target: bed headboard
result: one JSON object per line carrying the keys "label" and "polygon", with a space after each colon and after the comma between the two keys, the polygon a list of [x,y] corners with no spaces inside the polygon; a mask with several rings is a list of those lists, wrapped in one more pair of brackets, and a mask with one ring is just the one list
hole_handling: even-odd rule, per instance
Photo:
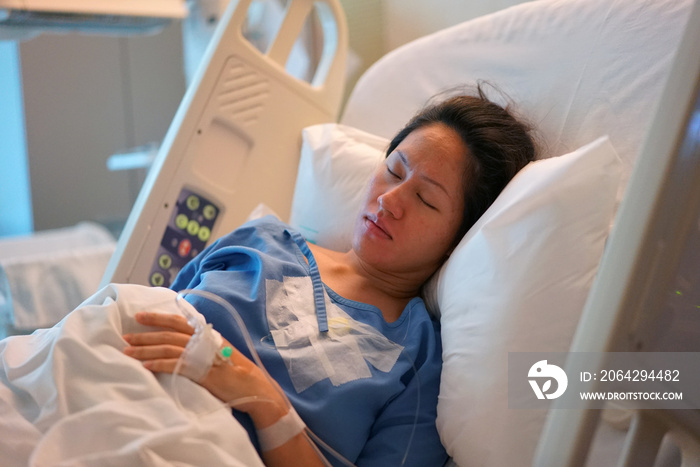
{"label": "bed headboard", "polygon": [[[110,282],[133,283],[156,286],[169,286],[180,268],[213,240],[239,226],[259,203],[263,202],[284,218],[288,217],[298,164],[302,128],[311,124],[336,120],[344,88],[347,34],[344,16],[338,0],[293,0],[288,3],[283,21],[266,51],[261,52],[242,34],[252,0],[230,3],[219,24],[161,146],[128,219],[102,281],[103,285]],[[308,16],[317,13],[322,32],[322,49],[315,73],[309,82],[295,78],[284,69],[288,58]]]}

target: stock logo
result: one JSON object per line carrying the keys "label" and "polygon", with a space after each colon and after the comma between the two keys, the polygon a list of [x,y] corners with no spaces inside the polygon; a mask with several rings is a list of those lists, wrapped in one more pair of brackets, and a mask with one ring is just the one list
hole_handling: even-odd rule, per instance
{"label": "stock logo", "polygon": [[[568,379],[565,372],[559,366],[547,363],[547,360],[541,360],[534,364],[530,369],[528,373],[529,382],[538,399],[555,399],[561,396],[566,390],[568,383]],[[552,384],[552,380],[555,380],[557,384],[555,392],[550,392]],[[539,384],[542,380],[542,385]]]}

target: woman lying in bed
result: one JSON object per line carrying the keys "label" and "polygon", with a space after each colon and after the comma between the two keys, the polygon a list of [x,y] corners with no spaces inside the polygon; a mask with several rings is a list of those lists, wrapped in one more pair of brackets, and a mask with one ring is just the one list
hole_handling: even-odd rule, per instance
{"label": "woman lying in bed", "polygon": [[[385,162],[374,173],[355,226],[351,251],[340,253],[306,243],[297,232],[271,217],[251,222],[215,242],[184,268],[171,288],[204,289],[226,299],[242,316],[264,364],[306,425],[346,458],[358,465],[402,465],[430,466],[443,464],[446,459],[435,425],[441,358],[439,325],[430,318],[419,295],[422,285],[441,265],[464,234],[483,213],[518,170],[534,159],[534,146],[526,127],[507,111],[487,100],[480,89],[477,96],[455,96],[421,111],[391,142]],[[266,466],[321,465],[317,452],[296,424],[283,396],[252,361],[242,334],[229,312],[202,297],[191,295],[187,297],[233,348],[229,364],[215,365],[199,383],[224,402],[230,402],[236,415],[259,447]],[[123,336],[130,346],[123,350],[153,372],[172,372],[194,330],[182,316],[143,312],[136,315],[138,323],[163,328],[160,332],[133,333]]]}

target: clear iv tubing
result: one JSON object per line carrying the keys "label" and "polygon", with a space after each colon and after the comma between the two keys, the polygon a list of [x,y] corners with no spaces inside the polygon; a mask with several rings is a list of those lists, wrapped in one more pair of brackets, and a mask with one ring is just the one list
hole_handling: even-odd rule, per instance
{"label": "clear iv tubing", "polygon": [[[261,370],[265,376],[279,393],[290,410],[295,410],[285,394],[266,370],[255,347],[247,327],[237,311],[231,304],[219,296],[208,291],[197,289],[184,289],[177,293],[176,302],[187,319],[188,323],[194,328],[194,333],[203,332],[205,327],[195,318],[187,307],[180,304],[187,294],[197,295],[214,302],[226,309],[231,315],[240,329],[254,362]],[[332,467],[332,465],[325,457],[316,444],[320,446],[332,455],[343,464],[350,467],[355,467],[353,463],[348,460],[321,439],[306,426],[302,432],[306,435],[307,440],[325,465]],[[420,382],[418,373],[413,361],[403,349],[402,352],[410,362],[417,382],[417,405],[413,424],[405,452],[400,466],[404,466],[415,434],[420,406]],[[171,386],[176,404],[183,410],[177,389],[176,379],[180,372],[184,360],[185,350],[177,362],[171,378]],[[225,406],[234,408],[239,405],[250,402],[274,402],[271,400],[254,396],[250,396],[226,402]]]}

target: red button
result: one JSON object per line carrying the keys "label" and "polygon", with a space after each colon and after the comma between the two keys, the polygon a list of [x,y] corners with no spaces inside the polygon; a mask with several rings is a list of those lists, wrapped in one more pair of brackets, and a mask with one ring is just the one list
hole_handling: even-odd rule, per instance
{"label": "red button", "polygon": [[178,248],[178,252],[181,257],[186,257],[189,253],[191,249],[191,244],[190,240],[186,239],[183,239],[180,243]]}

